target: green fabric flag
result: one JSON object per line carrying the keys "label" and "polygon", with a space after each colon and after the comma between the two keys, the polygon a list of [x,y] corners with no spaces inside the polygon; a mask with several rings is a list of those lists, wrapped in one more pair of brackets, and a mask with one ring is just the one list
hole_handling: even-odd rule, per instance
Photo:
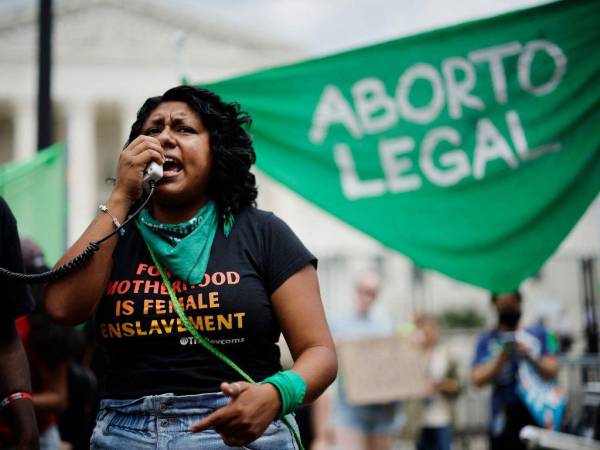
{"label": "green fabric flag", "polygon": [[65,250],[66,242],[66,185],[65,152],[63,144],[56,144],[36,154],[31,160],[24,162],[10,162],[0,167],[0,195],[5,198],[17,220],[20,237],[34,240],[44,251],[47,263],[51,266],[61,257]]}
{"label": "green fabric flag", "polygon": [[207,85],[227,100],[236,101],[251,114],[259,168],[318,206],[411,258],[415,264],[494,291],[509,291],[541,267],[581,216],[600,188],[600,57],[600,1],[579,0],[557,2],[308,61],[259,72]]}

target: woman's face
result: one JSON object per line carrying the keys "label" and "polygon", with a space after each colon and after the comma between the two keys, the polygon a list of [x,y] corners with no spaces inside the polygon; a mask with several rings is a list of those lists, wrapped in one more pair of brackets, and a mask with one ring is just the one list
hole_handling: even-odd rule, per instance
{"label": "woman's face", "polygon": [[152,111],[143,124],[141,134],[157,138],[165,152],[166,161],[163,167],[163,178],[159,181],[155,197],[159,200],[167,200],[174,206],[188,203],[192,204],[207,199],[207,187],[212,164],[209,133],[199,116],[184,102],[175,101],[162,103]]}

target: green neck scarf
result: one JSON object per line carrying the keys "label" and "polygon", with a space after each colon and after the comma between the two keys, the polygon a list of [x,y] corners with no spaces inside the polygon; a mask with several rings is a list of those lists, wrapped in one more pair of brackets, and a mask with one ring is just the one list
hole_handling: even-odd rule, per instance
{"label": "green neck scarf", "polygon": [[[192,219],[180,224],[164,224],[151,217],[148,209],[144,209],[139,216],[138,227],[146,243],[150,247],[161,263],[165,265],[175,277],[191,285],[200,283],[205,275],[211,249],[219,222],[216,205],[210,200]],[[224,220],[224,233],[227,238],[233,224],[233,216],[229,213]]]}

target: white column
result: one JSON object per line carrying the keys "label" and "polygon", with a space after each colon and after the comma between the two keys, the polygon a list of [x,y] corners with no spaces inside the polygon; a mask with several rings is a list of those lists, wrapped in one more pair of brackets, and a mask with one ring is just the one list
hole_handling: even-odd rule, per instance
{"label": "white column", "polygon": [[97,204],[96,191],[97,187],[96,154],[96,126],[94,106],[90,101],[77,101],[67,105],[67,132],[68,208],[68,244],[71,245],[81,234],[89,224],[97,212]]}
{"label": "white column", "polygon": [[36,153],[37,139],[37,123],[35,103],[33,99],[19,99],[15,105],[14,136],[14,159],[20,161],[26,160],[30,158]]}

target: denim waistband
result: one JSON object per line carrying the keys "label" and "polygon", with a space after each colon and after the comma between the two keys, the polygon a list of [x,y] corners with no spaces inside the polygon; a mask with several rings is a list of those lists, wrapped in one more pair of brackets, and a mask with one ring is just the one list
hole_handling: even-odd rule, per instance
{"label": "denim waistband", "polygon": [[160,415],[205,415],[216,409],[228,404],[230,399],[221,393],[212,393],[177,396],[172,393],[148,396],[136,399],[103,399],[100,403],[100,409],[116,411],[127,414]]}

